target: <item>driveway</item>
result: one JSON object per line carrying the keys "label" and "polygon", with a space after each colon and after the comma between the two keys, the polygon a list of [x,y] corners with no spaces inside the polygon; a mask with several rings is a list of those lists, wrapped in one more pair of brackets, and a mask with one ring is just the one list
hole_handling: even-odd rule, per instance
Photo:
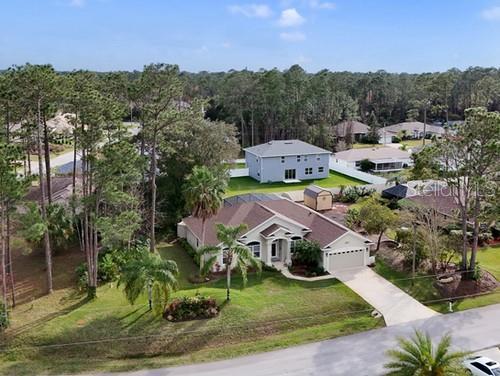
{"label": "driveway", "polygon": [[379,375],[384,373],[383,365],[387,362],[386,351],[397,346],[396,338],[400,336],[407,338],[417,329],[427,332],[436,340],[446,333],[451,332],[454,347],[464,350],[476,351],[497,346],[500,342],[500,304],[450,314],[434,316],[424,320],[387,327],[329,340],[228,360],[177,367],[121,373],[103,373],[98,375],[157,376],[163,375],[174,376],[269,376],[273,375],[284,376],[320,375],[324,376],[349,375]]}
{"label": "driveway", "polygon": [[388,326],[424,319],[439,315],[438,313],[425,306],[372,270],[367,267],[336,272],[335,276],[364,299],[383,315],[385,321]]}

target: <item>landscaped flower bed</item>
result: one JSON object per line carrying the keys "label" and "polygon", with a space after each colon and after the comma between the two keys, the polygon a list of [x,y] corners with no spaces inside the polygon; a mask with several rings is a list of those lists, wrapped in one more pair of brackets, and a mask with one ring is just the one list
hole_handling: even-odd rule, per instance
{"label": "landscaped flower bed", "polygon": [[218,307],[215,299],[205,296],[197,295],[193,297],[184,297],[176,299],[169,304],[163,315],[166,320],[174,322],[211,318],[217,316],[219,312],[219,307]]}

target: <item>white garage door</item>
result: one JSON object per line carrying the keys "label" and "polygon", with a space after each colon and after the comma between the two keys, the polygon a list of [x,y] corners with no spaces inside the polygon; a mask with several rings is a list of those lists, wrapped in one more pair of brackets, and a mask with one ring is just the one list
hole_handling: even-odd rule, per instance
{"label": "white garage door", "polygon": [[365,249],[360,249],[356,250],[343,251],[338,253],[333,253],[328,256],[328,269],[330,273],[339,270],[357,267],[364,266],[364,257]]}

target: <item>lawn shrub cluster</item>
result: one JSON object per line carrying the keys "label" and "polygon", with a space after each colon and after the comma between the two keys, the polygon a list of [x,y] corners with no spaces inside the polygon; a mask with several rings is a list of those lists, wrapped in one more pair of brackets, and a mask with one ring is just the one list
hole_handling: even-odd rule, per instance
{"label": "lawn shrub cluster", "polygon": [[[107,283],[117,281],[119,278],[122,267],[128,262],[138,256],[138,248],[133,247],[128,250],[111,250],[99,253],[98,260],[98,283]],[[86,291],[88,283],[87,263],[82,263],[76,268],[77,282],[77,286],[80,291]]]}
{"label": "lawn shrub cluster", "polygon": [[370,196],[376,191],[374,189],[370,189],[362,186],[349,186],[347,187],[341,186],[339,193],[335,195],[335,200],[339,202],[348,203],[353,203],[357,202],[360,198]]}
{"label": "lawn shrub cluster", "polygon": [[178,240],[178,244],[184,249],[193,260],[196,265],[199,266],[200,264],[199,256],[194,248],[189,244],[187,240],[183,238],[179,238]]}
{"label": "lawn shrub cluster", "polygon": [[298,240],[295,244],[290,271],[295,274],[303,275],[307,277],[313,277],[325,274],[324,268],[320,267],[319,262],[321,255],[321,249],[318,243],[316,242],[304,240]]}
{"label": "lawn shrub cluster", "polygon": [[183,297],[175,299],[168,305],[163,315],[166,320],[173,322],[212,318],[218,315],[219,309],[215,299],[210,297],[197,294],[195,297]]}

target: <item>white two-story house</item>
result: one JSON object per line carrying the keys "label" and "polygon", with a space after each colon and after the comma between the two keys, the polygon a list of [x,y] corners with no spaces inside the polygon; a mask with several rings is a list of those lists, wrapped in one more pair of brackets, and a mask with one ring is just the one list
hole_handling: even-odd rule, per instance
{"label": "white two-story house", "polygon": [[244,149],[245,153],[246,164],[249,170],[249,176],[257,180],[262,183],[287,181],[290,182],[305,180],[325,178],[329,176],[329,160],[331,152],[299,140],[276,140],[270,142],[250,147]]}

